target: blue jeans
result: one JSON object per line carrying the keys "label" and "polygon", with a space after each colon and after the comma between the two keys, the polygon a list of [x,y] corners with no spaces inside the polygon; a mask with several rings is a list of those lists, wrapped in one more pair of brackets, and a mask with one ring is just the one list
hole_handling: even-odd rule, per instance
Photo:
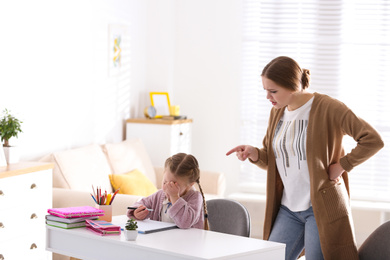
{"label": "blue jeans", "polygon": [[292,212],[286,207],[282,205],[277,216],[270,235],[269,240],[270,241],[278,242],[286,244],[286,253],[285,260],[293,260],[297,259],[301,252],[305,249],[305,258],[308,260],[319,260],[324,259],[322,253],[319,238],[318,230],[312,207],[304,211],[298,212]]}

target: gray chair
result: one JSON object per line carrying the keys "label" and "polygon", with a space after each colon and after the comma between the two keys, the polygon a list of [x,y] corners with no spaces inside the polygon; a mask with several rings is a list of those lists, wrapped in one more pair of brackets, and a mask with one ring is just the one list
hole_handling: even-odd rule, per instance
{"label": "gray chair", "polygon": [[374,260],[390,259],[390,221],[388,221],[379,226],[363,243],[358,250],[360,260]]}
{"label": "gray chair", "polygon": [[229,234],[250,237],[250,218],[249,214],[247,210],[242,204],[238,202],[233,200],[223,199],[213,199],[207,201],[208,216],[209,224],[209,230]]}

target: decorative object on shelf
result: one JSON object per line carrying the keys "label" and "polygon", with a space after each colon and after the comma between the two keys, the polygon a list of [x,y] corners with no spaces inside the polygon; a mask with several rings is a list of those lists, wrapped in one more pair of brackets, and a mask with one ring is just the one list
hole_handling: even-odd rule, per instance
{"label": "decorative object on shelf", "polygon": [[187,119],[187,116],[182,116],[178,115],[180,116],[162,116],[162,119],[167,120],[183,120]]}
{"label": "decorative object on shelf", "polygon": [[170,116],[180,116],[180,106],[178,105],[174,105],[170,106]]}
{"label": "decorative object on shelf", "polygon": [[170,105],[169,94],[166,92],[150,92],[151,104],[155,107],[157,115],[154,117],[159,118],[160,118],[165,115],[170,115]]}
{"label": "decorative object on shelf", "polygon": [[144,111],[144,116],[147,118],[152,119],[156,117],[156,108],[153,106],[149,106],[145,108]]}
{"label": "decorative object on shelf", "polygon": [[6,160],[8,164],[13,163],[15,163],[19,161],[19,155],[18,148],[13,146],[10,146],[9,141],[10,137],[18,137],[18,133],[22,132],[21,127],[21,123],[24,123],[12,115],[11,115],[9,110],[8,109],[4,109],[2,119],[1,117],[0,124],[0,135],[2,143],[4,140],[3,148]]}
{"label": "decorative object on shelf", "polygon": [[137,222],[133,219],[128,219],[126,223],[124,233],[126,240],[131,241],[132,241],[136,240],[138,233],[137,229],[138,227]]}

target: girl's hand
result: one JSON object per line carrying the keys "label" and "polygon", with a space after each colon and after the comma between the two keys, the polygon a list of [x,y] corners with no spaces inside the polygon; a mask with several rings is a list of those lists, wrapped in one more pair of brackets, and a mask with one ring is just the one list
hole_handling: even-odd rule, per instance
{"label": "girl's hand", "polygon": [[259,156],[256,148],[252,146],[248,145],[241,145],[232,149],[226,153],[227,156],[235,152],[238,159],[242,161],[244,161],[248,158],[249,158],[253,161],[257,161]]}
{"label": "girl's hand", "polygon": [[147,216],[149,213],[149,212],[146,207],[147,206],[142,205],[140,206],[136,209],[135,209],[133,214],[136,219],[140,220],[144,220]]}
{"label": "girl's hand", "polygon": [[178,184],[174,182],[171,181],[163,184],[163,190],[166,194],[170,200],[172,202],[170,203],[175,203],[180,197],[180,188]]}
{"label": "girl's hand", "polygon": [[329,179],[334,181],[338,182],[341,177],[342,173],[345,171],[342,167],[340,163],[336,163],[329,165],[328,173],[329,177]]}

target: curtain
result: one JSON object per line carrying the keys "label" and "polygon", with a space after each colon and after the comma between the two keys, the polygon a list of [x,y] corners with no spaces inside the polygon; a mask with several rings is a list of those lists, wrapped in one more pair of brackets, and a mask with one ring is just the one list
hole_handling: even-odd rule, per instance
{"label": "curtain", "polygon": [[[283,1],[267,0],[245,0],[243,4],[242,53],[241,130],[241,143],[261,147],[266,130],[271,105],[262,86],[260,74],[264,66],[275,57],[283,55],[293,57],[302,67],[311,70],[311,84],[309,91],[327,94],[345,103],[359,116],[375,127],[384,139],[385,147],[373,157],[351,171],[350,176],[352,198],[363,200],[390,201],[390,148],[385,144],[390,144],[390,67],[390,1],[381,0],[351,1],[310,1],[288,0]],[[240,169],[242,190],[248,191],[264,189],[266,179],[265,172],[248,162],[243,162]],[[347,153],[355,145],[353,139],[346,136],[344,146]]]}

